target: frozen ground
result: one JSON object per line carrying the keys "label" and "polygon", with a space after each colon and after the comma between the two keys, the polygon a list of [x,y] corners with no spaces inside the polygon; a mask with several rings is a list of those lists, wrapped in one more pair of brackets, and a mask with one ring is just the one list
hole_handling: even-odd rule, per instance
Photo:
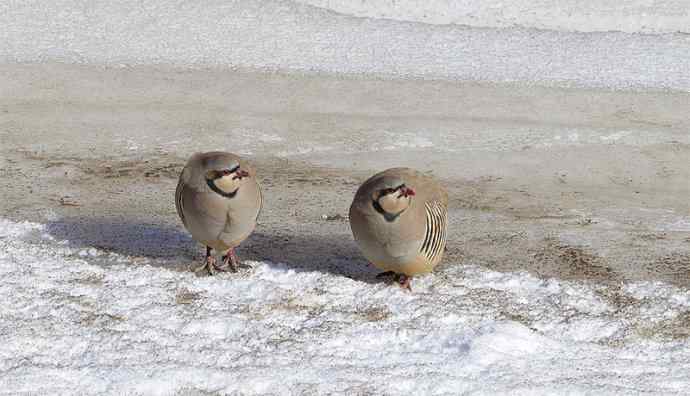
{"label": "frozen ground", "polygon": [[381,18],[437,24],[456,24],[479,27],[513,27],[518,26],[544,29],[586,32],[605,31],[621,31],[631,33],[659,33],[690,32],[690,8],[685,0],[621,0],[614,2],[608,2],[585,0],[531,0],[527,1],[483,0],[312,0],[295,0],[298,2],[336,11],[343,14],[369,18]]}
{"label": "frozen ground", "polygon": [[[295,1],[211,0],[202,3],[171,0],[97,0],[85,2],[78,0],[30,0],[0,2],[0,60],[26,62],[56,61],[86,64],[105,64],[113,66],[162,64],[191,67],[249,67],[273,70],[359,74],[377,74],[395,77],[443,78],[466,81],[511,82],[534,85],[690,90],[690,35],[664,32],[690,27],[687,2],[671,0],[650,5],[636,1],[616,2],[616,7],[602,7],[599,1],[571,1],[561,8],[550,2],[522,11],[525,2],[515,1],[502,10],[526,16],[525,27],[497,28],[476,27],[512,24],[510,16],[491,15],[478,17],[471,26],[419,23],[415,14],[409,17],[412,21],[357,17],[336,12],[345,2],[333,1],[332,8],[322,8]],[[587,30],[590,22],[599,30],[625,30],[631,23],[634,31],[659,30],[658,34],[629,34],[618,32],[581,33],[567,30]],[[404,16],[416,7],[414,2],[399,2]],[[377,14],[377,5],[366,2],[364,15]],[[383,4],[384,16],[395,15],[400,9]],[[470,14],[480,3],[486,11],[484,2],[467,2]],[[448,2],[436,1],[435,9],[442,13]],[[533,27],[546,27],[555,30],[538,30]],[[554,21],[545,26],[540,20]],[[578,19],[575,27],[566,25]],[[542,17],[535,9],[547,13]],[[492,22],[498,16],[501,23]]]}
{"label": "frozen ground", "polygon": [[[271,394],[340,392],[344,394],[468,393],[685,394],[690,386],[690,229],[687,94],[590,91],[418,81],[397,81],[145,67],[128,69],[85,66],[8,64],[0,76],[0,176],[1,180],[0,299],[0,373],[6,393],[226,393]],[[415,280],[412,295],[375,281],[376,270],[365,263],[354,245],[346,220],[325,221],[321,215],[344,214],[358,184],[375,170],[400,164],[415,166],[442,179],[451,192],[449,248],[445,262],[434,274]],[[233,149],[251,158],[259,170],[267,203],[256,232],[239,251],[255,268],[248,273],[196,279],[186,269],[201,253],[177,220],[172,200],[177,174],[190,152],[212,148]]]}
{"label": "frozen ground", "polygon": [[[414,294],[366,279],[352,279],[325,272],[296,270],[280,263],[251,262],[254,268],[246,273],[205,278],[153,265],[146,258],[125,256],[91,247],[76,248],[51,236],[50,227],[33,223],[1,220],[0,225],[0,296],[4,302],[0,312],[0,367],[4,393],[111,393],[172,394],[176,393],[309,394],[337,393],[350,394],[559,394],[574,393],[636,394],[641,393],[686,394],[690,386],[690,343],[687,338],[690,321],[690,292],[661,283],[635,282],[608,287],[590,283],[540,279],[523,272],[498,273],[465,263],[440,274],[417,279]],[[174,251],[192,243],[185,238],[170,246]],[[171,243],[154,237],[149,242]]]}

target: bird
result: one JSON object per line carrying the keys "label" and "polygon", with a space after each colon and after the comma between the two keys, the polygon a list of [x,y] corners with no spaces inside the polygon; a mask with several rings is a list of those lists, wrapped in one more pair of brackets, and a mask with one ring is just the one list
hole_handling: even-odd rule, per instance
{"label": "bird", "polygon": [[[194,240],[206,246],[206,255],[203,265],[192,269],[196,272],[206,271],[210,275],[227,271],[236,272],[242,266],[234,249],[254,231],[263,203],[262,193],[256,178],[255,170],[237,155],[228,152],[214,151],[195,154],[191,156],[181,172],[175,194],[176,210],[183,224]],[[212,250],[222,254],[222,264],[218,264]]]}
{"label": "bird", "polygon": [[411,291],[411,276],[430,272],[442,260],[447,238],[447,217],[448,195],[444,187],[433,178],[410,168],[390,168],[374,175],[364,182],[358,189],[349,210],[349,220],[353,236],[365,258],[382,271],[377,277],[392,276],[402,287]]}

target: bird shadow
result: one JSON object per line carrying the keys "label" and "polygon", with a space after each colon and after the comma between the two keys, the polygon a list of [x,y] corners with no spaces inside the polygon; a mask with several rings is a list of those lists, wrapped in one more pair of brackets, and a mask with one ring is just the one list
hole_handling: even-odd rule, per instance
{"label": "bird shadow", "polygon": [[365,260],[349,234],[315,234],[311,235],[256,232],[238,249],[238,253],[244,259],[265,261],[272,265],[285,265],[298,272],[318,272],[327,273],[373,284],[382,282],[375,276],[380,272]]}
{"label": "bird shadow", "polygon": [[194,256],[196,249],[195,243],[183,229],[156,223],[154,219],[150,222],[138,221],[127,219],[96,218],[65,218],[50,222],[46,226],[46,232],[55,239],[63,242],[70,248],[94,248],[107,253],[114,253],[135,258],[145,258],[148,264],[160,267],[175,268],[188,265],[190,261],[190,256]]}
{"label": "bird shadow", "polygon": [[[144,259],[148,265],[186,271],[191,265],[199,264],[203,256],[203,248],[193,240],[184,229],[164,224],[159,224],[153,219],[149,222],[139,220],[103,218],[65,218],[47,223],[45,231],[56,240],[63,241],[70,248],[82,249],[95,248],[103,252]],[[381,283],[375,276],[380,272],[366,261],[361,254],[350,234],[318,234],[308,235],[296,233],[271,233],[256,231],[236,250],[242,260],[264,261],[273,266],[284,265],[296,271],[328,273],[370,283]],[[113,260],[101,259],[92,261],[105,265],[112,264]]]}

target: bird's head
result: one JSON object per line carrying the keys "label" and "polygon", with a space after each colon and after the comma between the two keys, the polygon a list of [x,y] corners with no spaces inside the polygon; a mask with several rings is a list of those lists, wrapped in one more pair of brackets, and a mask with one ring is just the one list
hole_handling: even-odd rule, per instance
{"label": "bird's head", "polygon": [[382,211],[386,214],[396,216],[405,211],[410,205],[412,200],[415,195],[415,190],[407,185],[401,180],[395,179],[382,180],[380,185],[374,191],[372,197],[374,205],[376,209]]}
{"label": "bird's head", "polygon": [[241,167],[240,163],[236,160],[230,161],[209,161],[206,165],[205,177],[208,185],[213,191],[228,198],[232,198],[241,187],[244,181],[251,176],[249,172]]}

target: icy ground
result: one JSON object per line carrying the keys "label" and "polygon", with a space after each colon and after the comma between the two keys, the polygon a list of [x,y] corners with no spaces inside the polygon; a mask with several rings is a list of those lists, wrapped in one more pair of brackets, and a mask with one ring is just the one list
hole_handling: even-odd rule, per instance
{"label": "icy ground", "polygon": [[459,24],[478,27],[511,27],[518,26],[544,29],[586,32],[604,31],[621,31],[631,33],[657,33],[690,32],[690,8],[686,0],[620,0],[614,1],[571,0],[374,0],[294,0],[299,3],[304,3],[331,10],[344,14],[370,18],[381,18],[437,24]]}
{"label": "icy ground", "polygon": [[[453,2],[442,0],[429,2],[423,7],[416,1],[387,2],[299,1],[275,0],[209,0],[202,2],[182,2],[175,0],[27,0],[0,2],[0,62],[58,62],[115,66],[165,64],[183,67],[240,67],[299,72],[319,72],[450,79],[466,81],[505,82],[570,87],[690,90],[690,38],[687,34],[690,19],[686,0],[669,0],[652,4],[644,0],[618,1],[609,6],[594,0],[545,1],[537,3],[518,0],[487,4],[483,1]],[[438,18],[443,22],[469,23],[471,26],[431,24]]]}
{"label": "icy ground", "polygon": [[[607,286],[536,278],[525,273],[497,273],[473,266],[449,266],[447,270],[415,280],[413,294],[367,279],[350,279],[333,273],[304,271],[276,263],[252,262],[254,269],[247,273],[200,278],[165,265],[165,260],[125,256],[54,239],[47,225],[0,220],[0,375],[3,394],[37,392],[49,394],[99,393],[110,394],[136,393],[159,394],[206,392],[256,394],[322,393],[431,394],[471,393],[480,394],[634,394],[641,393],[686,394],[690,386],[690,292],[664,284],[647,282]],[[193,243],[181,236],[182,246],[171,246],[182,255]],[[162,242],[156,235],[142,235],[143,243]]]}

